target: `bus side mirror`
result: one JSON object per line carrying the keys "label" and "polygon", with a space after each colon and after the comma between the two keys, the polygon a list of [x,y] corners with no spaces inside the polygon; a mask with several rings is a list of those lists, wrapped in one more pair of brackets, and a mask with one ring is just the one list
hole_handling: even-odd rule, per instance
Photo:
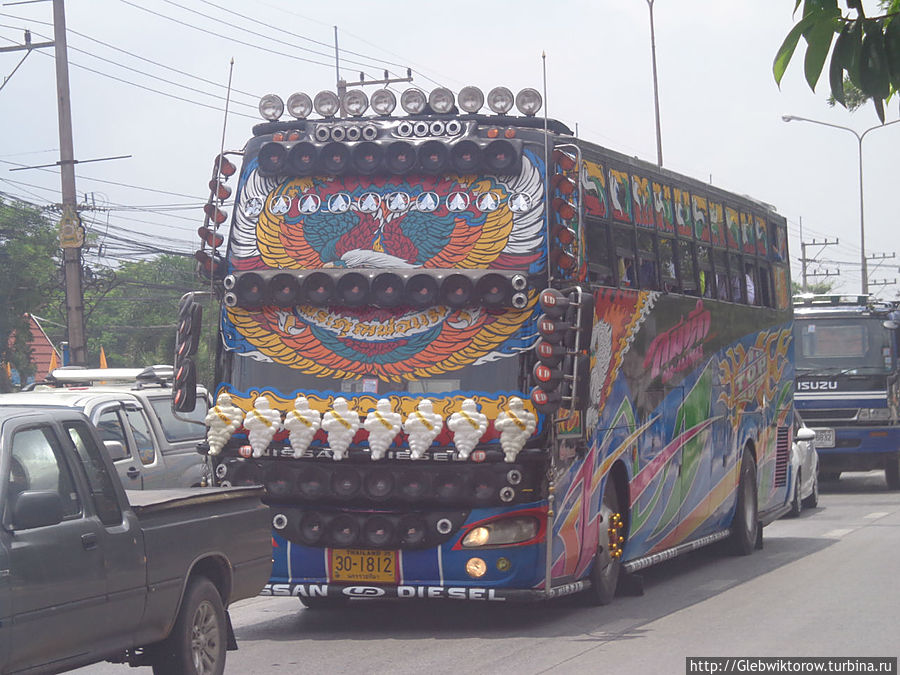
{"label": "bus side mirror", "polygon": [[201,333],[202,315],[202,306],[193,300],[193,294],[188,294],[180,301],[175,340],[173,392],[172,390],[172,408],[178,412],[190,412],[194,410],[196,405],[196,396],[197,376],[195,363],[192,358],[198,350]]}

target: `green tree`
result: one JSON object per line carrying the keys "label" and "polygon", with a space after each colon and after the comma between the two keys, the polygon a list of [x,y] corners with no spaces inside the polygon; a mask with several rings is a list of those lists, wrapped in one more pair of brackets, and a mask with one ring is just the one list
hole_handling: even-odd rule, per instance
{"label": "green tree", "polygon": [[846,78],[866,98],[871,99],[880,120],[885,121],[884,106],[900,88],[900,10],[900,0],[880,0],[881,15],[867,17],[861,0],[843,0],[847,13],[840,7],[837,0],[795,0],[795,13],[803,2],[802,16],[789,33],[777,53],[773,65],[774,77],[779,86],[801,37],[806,41],[804,72],[810,88],[814,91],[830,51],[829,79],[833,99],[847,108],[859,103],[859,96],[854,96],[848,101],[844,84]]}
{"label": "green tree", "polygon": [[[806,293],[817,294],[828,294],[833,292],[834,282],[826,281],[820,281],[822,282],[808,283]],[[801,283],[796,281],[791,281],[793,295],[798,295],[803,293]]]}
{"label": "green tree", "polygon": [[[97,278],[85,295],[87,333],[89,352],[93,361],[98,363],[101,346],[111,367],[133,367],[172,363],[178,303],[184,293],[203,289],[202,281],[195,275],[195,259],[173,255],[161,255],[146,261],[123,263],[111,273]],[[209,356],[214,349],[217,319],[213,304],[201,299],[204,306],[204,335],[196,360],[199,378],[203,384],[212,384],[212,368]]]}
{"label": "green tree", "polygon": [[[0,199],[0,363],[9,364],[24,376],[34,373],[28,341],[31,336],[27,313],[39,314],[59,301],[61,293],[59,286],[59,248],[56,227],[36,208],[28,204]],[[0,391],[9,391],[11,387],[5,368],[0,368]]]}

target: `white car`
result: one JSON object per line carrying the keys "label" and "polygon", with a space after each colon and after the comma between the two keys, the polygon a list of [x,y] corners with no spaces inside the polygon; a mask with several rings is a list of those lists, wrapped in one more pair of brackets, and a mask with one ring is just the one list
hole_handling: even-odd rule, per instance
{"label": "white car", "polygon": [[792,492],[791,509],[787,515],[793,517],[799,516],[803,508],[815,508],[818,504],[818,458],[815,443],[815,432],[804,424],[800,417],[795,412],[795,420],[791,456]]}

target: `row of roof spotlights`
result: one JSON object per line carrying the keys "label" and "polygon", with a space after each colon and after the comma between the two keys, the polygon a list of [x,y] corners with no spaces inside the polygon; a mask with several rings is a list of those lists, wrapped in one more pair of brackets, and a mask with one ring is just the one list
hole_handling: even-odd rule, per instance
{"label": "row of roof spotlights", "polygon": [[[287,107],[288,113],[296,119],[306,119],[314,109],[323,118],[333,118],[341,112],[342,104],[344,111],[352,117],[359,117],[365,114],[370,105],[376,114],[389,117],[396,107],[397,101],[395,94],[386,88],[373,92],[370,100],[363,90],[350,90],[345,93],[342,100],[332,91],[320,91],[312,100],[308,94],[300,92],[292,94],[287,100],[287,105],[277,94],[266,94],[259,102],[259,112],[264,119],[271,121],[279,120]],[[455,104],[467,113],[477,113],[485,104],[485,95],[478,87],[465,86],[455,98],[452,90],[442,87],[433,90],[427,95],[418,88],[408,88],[400,95],[400,105],[407,114],[414,115],[423,113],[428,106],[433,113],[444,114],[452,112]],[[504,115],[515,105],[519,112],[526,116],[534,116],[542,107],[542,98],[539,92],[532,88],[522,89],[515,97],[508,87],[499,86],[492,89],[487,96],[487,105],[495,114]]]}

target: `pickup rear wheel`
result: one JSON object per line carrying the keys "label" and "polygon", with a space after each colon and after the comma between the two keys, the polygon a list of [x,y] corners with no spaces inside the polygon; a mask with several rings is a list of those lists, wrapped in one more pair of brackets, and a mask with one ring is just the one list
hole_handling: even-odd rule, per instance
{"label": "pickup rear wheel", "polygon": [[196,577],[190,581],[176,621],[171,633],[156,649],[153,658],[153,671],[155,675],[223,675],[227,642],[225,609],[217,588],[206,577]]}

